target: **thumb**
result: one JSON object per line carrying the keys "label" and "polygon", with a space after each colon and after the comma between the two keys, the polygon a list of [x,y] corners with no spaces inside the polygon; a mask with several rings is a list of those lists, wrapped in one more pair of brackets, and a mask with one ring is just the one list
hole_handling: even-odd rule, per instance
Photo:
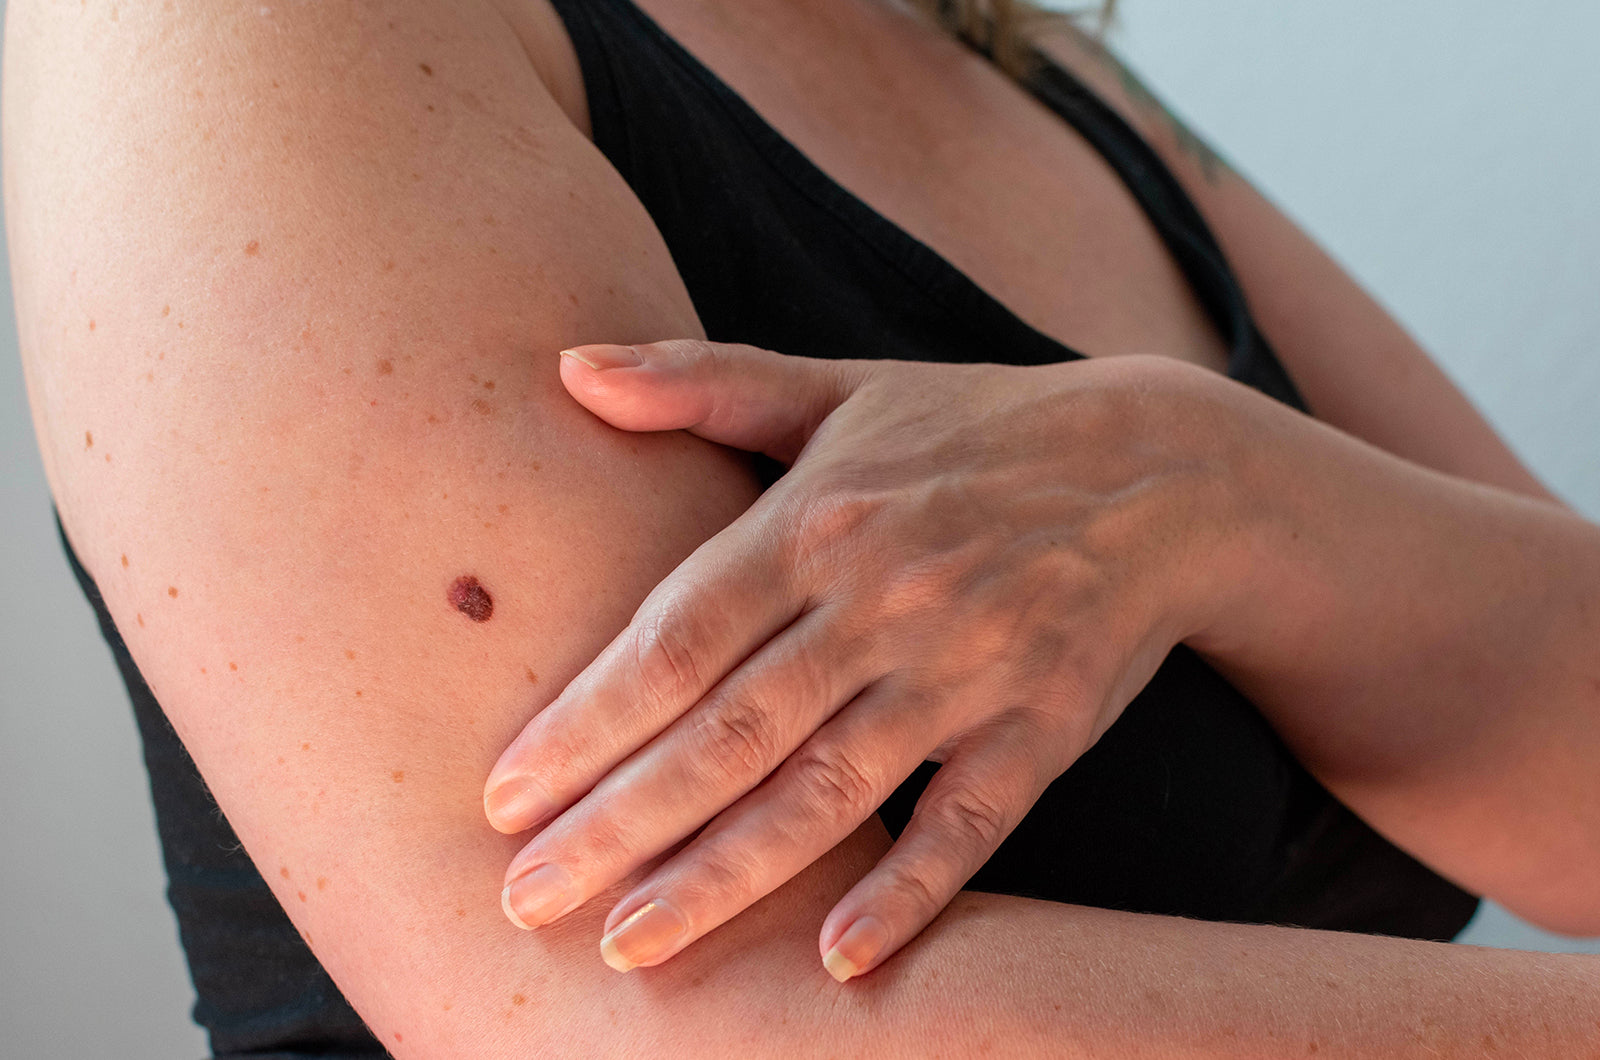
{"label": "thumb", "polygon": [[702,340],[669,340],[632,346],[590,345],[561,350],[561,379],[574,398],[612,426],[631,431],[685,430],[712,441],[765,455],[791,465],[817,426],[863,382],[872,362],[830,360],[783,355],[749,345],[715,343]]}

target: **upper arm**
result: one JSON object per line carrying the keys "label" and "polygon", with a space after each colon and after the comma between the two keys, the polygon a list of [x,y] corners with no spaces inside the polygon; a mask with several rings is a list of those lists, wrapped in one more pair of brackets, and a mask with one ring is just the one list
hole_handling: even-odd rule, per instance
{"label": "upper arm", "polygon": [[[661,576],[752,501],[759,488],[743,457],[685,434],[625,435],[586,413],[559,386],[555,351],[579,341],[636,341],[701,332],[660,236],[626,186],[552,101],[515,41],[483,3],[144,5],[12,2],[5,68],[6,196],[21,340],[42,451],[64,522],[141,668],[266,880],[359,1011],[398,1055],[497,1056],[553,1039],[588,1055],[713,1026],[730,1036],[796,1011],[825,982],[814,939],[825,912],[884,843],[875,820],[788,888],[721,930],[649,977],[616,975],[598,957],[599,921],[636,875],[557,926],[523,934],[499,910],[502,873],[519,840],[495,834],[481,814],[482,781],[508,740],[597,653]],[[450,585],[475,576],[494,601],[486,622],[451,607]]]}
{"label": "upper arm", "polygon": [[1071,67],[1143,134],[1173,171],[1203,213],[1243,285],[1255,319],[1318,419],[1405,459],[1450,474],[1560,503],[1525,467],[1461,391],[1394,318],[1298,226],[1183,127],[1116,58],[1074,29],[1051,34],[1046,49]]}

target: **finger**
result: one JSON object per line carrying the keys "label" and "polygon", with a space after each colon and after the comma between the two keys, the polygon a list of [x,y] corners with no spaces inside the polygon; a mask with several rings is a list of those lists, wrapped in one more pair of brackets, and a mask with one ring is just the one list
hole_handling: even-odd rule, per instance
{"label": "finger", "polygon": [[684,429],[715,442],[766,455],[790,465],[818,425],[851,394],[872,369],[872,362],[787,356],[752,346],[683,339],[628,346],[582,346],[562,351],[561,374],[564,385],[580,403],[615,427],[633,431]]}
{"label": "finger", "polygon": [[825,608],[807,613],[767,644],[665,732],[606,776],[585,798],[550,824],[514,858],[507,871],[506,908],[514,921],[527,928],[549,922],[608,887],[693,832],[754,787],[866,683],[866,661],[857,639]]}
{"label": "finger", "polygon": [[1053,778],[1039,753],[1039,729],[1014,713],[996,719],[960,742],[919,799],[906,829],[877,865],[843,897],[824,922],[819,941],[825,967],[840,983],[874,969],[924,929],[1011,833]]}
{"label": "finger", "polygon": [[789,624],[805,605],[785,550],[773,544],[780,533],[768,493],[755,506],[701,546],[649,594],[629,624],[506,748],[485,782],[485,815],[497,830],[513,834],[546,820],[583,796],[604,774],[663,730],[769,638]]}
{"label": "finger", "polygon": [[914,769],[937,740],[924,701],[892,677],[872,684],[791,755],[770,778],[717,817],[701,834],[619,901],[607,919],[601,955],[618,970],[661,963],[785,883],[851,834]]}

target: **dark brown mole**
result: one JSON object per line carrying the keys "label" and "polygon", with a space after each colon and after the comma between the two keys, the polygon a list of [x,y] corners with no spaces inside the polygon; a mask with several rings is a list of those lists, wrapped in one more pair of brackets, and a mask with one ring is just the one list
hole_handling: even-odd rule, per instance
{"label": "dark brown mole", "polygon": [[397,770],[392,772],[391,776],[394,783],[402,783],[404,780],[405,774],[403,770]]}
{"label": "dark brown mole", "polygon": [[380,359],[377,366],[377,371],[379,375],[391,375],[394,369],[392,362],[387,359]]}
{"label": "dark brown mole", "polygon": [[473,575],[465,575],[456,579],[450,586],[447,596],[451,606],[476,622],[486,622],[492,617],[494,604],[490,595]]}
{"label": "dark brown mole", "polygon": [[168,593],[169,597],[174,598],[178,597],[178,589],[174,586],[169,586]]}
{"label": "dark brown mole", "polygon": [[424,62],[425,63],[419,63],[419,68],[426,76],[433,76],[433,71],[430,65]]}

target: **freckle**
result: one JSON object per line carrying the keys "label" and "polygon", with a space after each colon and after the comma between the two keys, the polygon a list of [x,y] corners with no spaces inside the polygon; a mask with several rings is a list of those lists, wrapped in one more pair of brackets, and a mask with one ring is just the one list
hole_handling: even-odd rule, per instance
{"label": "freckle", "polygon": [[426,110],[431,113],[435,111],[435,107],[431,104],[426,105]]}
{"label": "freckle", "polygon": [[424,62],[425,63],[419,63],[419,69],[427,76],[433,76],[433,71],[430,65]]}
{"label": "freckle", "polygon": [[199,672],[204,675],[208,673],[207,668],[201,666]]}
{"label": "freckle", "polygon": [[122,568],[126,568],[129,566],[129,562],[128,558],[125,554],[121,554],[120,560]]}
{"label": "freckle", "polygon": [[539,461],[532,461],[530,465],[531,469],[535,471],[541,470],[542,466]]}
{"label": "freckle", "polygon": [[389,375],[393,373],[394,369],[392,362],[386,358],[378,361],[377,370],[379,375]]}
{"label": "freckle", "polygon": [[325,877],[318,877],[316,883],[316,887],[319,892],[325,890],[328,882]]}
{"label": "freckle", "polygon": [[504,515],[508,513],[509,509],[509,505],[505,504],[500,504],[497,508],[498,514]]}
{"label": "freckle", "polygon": [[579,306],[579,300],[576,294],[572,293],[569,293],[568,298],[570,303],[575,306]]}
{"label": "freckle", "polygon": [[279,88],[279,81],[274,80],[269,83],[273,89]]}
{"label": "freckle", "polygon": [[354,660],[356,657],[356,653],[352,650],[346,649],[344,654],[347,660]]}
{"label": "freckle", "polygon": [[459,918],[464,918],[466,915],[466,909],[458,907],[455,911],[455,915]]}
{"label": "freckle", "polygon": [[164,360],[165,355],[164,351],[159,352],[157,357],[158,361]]}
{"label": "freckle", "polygon": [[165,305],[162,310],[161,315],[164,318],[169,315],[171,310],[169,305]]}
{"label": "freckle", "polygon": [[85,448],[87,449],[92,448],[94,443],[93,440],[92,432],[86,431],[85,434]]}
{"label": "freckle", "polygon": [[530,667],[525,670],[528,682],[536,684],[538,680],[538,676]]}
{"label": "freckle", "polygon": [[144,627],[145,623],[142,617],[142,613],[136,613],[137,622],[140,627]]}
{"label": "freckle", "polygon": [[177,324],[178,329],[183,329],[185,326],[184,322],[180,320]]}
{"label": "freckle", "polygon": [[482,415],[491,415],[493,411],[493,406],[489,403],[481,399],[475,399],[472,403],[471,407],[477,412]]}
{"label": "freckle", "polygon": [[278,756],[276,760],[277,764],[281,765],[286,763],[286,759],[282,756]]}
{"label": "freckle", "polygon": [[391,776],[394,783],[403,783],[405,774],[403,770],[397,770],[392,772]]}
{"label": "freckle", "polygon": [[109,453],[104,456],[105,462],[110,463],[112,459]]}
{"label": "freckle", "polygon": [[465,575],[456,579],[449,588],[447,598],[452,606],[475,622],[484,622],[491,619],[494,605],[490,595],[473,575]]}
{"label": "freckle", "polygon": [[147,382],[153,382],[154,378],[153,371],[147,371],[145,378]]}
{"label": "freckle", "polygon": [[517,994],[513,996],[512,1001],[513,1005],[520,1006],[526,1003],[525,995]]}
{"label": "freckle", "polygon": [[244,253],[248,256],[256,256],[259,252],[259,241],[253,239],[244,246]]}
{"label": "freckle", "polygon": [[442,1011],[450,1011],[453,1007],[451,1003],[447,1002],[442,1005]]}
{"label": "freckle", "polygon": [[96,322],[94,319],[90,319],[88,323],[88,330],[92,332],[96,330]]}
{"label": "freckle", "polygon": [[439,421],[437,416],[433,414],[429,414],[427,417],[427,422],[431,424],[437,424]]}
{"label": "freckle", "polygon": [[285,866],[281,866],[279,874],[284,879],[290,879],[290,870]]}
{"label": "freckle", "polygon": [[236,662],[230,662],[229,667],[230,671],[237,671],[238,667]]}
{"label": "freckle", "polygon": [[488,380],[483,383],[484,390],[493,391],[496,385],[493,380]]}
{"label": "freckle", "polygon": [[385,261],[381,271],[386,272],[392,271],[395,268],[396,264],[394,260],[390,259]]}
{"label": "freckle", "polygon": [[311,750],[311,744],[308,742],[303,742],[300,749],[304,752]]}
{"label": "freckle", "polygon": [[397,1042],[403,1042],[403,1037],[402,1033],[397,1031],[398,1032],[394,1032],[394,1037]]}
{"label": "freckle", "polygon": [[306,639],[304,635],[296,635],[296,643],[304,643]]}
{"label": "freckle", "polygon": [[178,589],[174,586],[169,586],[168,593],[169,597],[174,598],[178,597]]}

